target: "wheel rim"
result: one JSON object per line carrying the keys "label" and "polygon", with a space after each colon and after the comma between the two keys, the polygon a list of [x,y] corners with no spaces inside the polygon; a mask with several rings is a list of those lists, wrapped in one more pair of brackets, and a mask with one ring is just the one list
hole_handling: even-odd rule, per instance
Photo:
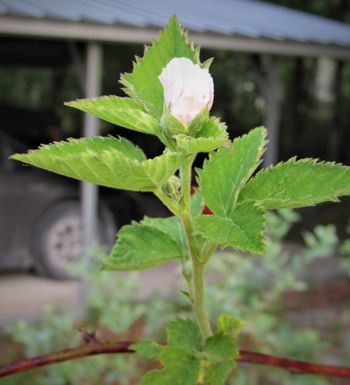
{"label": "wheel rim", "polygon": [[65,216],[56,222],[50,229],[46,238],[46,253],[49,263],[58,269],[66,271],[70,263],[77,261],[81,258],[83,249],[82,246],[82,222],[80,217],[73,213]]}

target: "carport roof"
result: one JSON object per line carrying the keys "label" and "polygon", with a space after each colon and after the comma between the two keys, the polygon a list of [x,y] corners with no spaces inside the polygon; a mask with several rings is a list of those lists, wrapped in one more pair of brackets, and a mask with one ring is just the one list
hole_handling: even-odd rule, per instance
{"label": "carport roof", "polygon": [[143,0],[45,0],[0,0],[0,34],[7,35],[49,37],[80,40],[115,41],[144,43],[151,40],[158,34],[158,29],[163,27],[171,15],[175,13],[183,25],[190,30],[196,41],[204,46],[255,52],[265,52],[298,55],[324,55],[350,58],[350,25],[288,8],[254,0],[154,0],[150,2]]}

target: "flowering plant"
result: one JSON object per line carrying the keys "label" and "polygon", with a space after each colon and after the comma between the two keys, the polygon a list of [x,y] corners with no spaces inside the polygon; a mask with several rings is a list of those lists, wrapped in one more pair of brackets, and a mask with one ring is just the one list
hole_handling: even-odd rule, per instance
{"label": "flowering plant", "polygon": [[[132,73],[122,75],[121,82],[128,97],[107,96],[91,99],[73,101],[66,104],[117,125],[157,137],[166,145],[163,154],[153,159],[147,159],[142,150],[124,138],[96,137],[54,143],[25,154],[15,154],[11,158],[67,176],[107,187],[137,191],[152,192],[166,205],[173,215],[168,218],[145,218],[140,222],[125,226],[120,230],[114,247],[104,263],[104,269],[129,271],[148,268],[176,259],[183,265],[183,275],[188,284],[187,298],[193,306],[195,319],[178,319],[168,322],[166,346],[151,341],[137,344],[133,348],[144,357],[160,359],[163,369],[149,371],[142,380],[141,385],[205,384],[222,385],[235,367],[235,360],[239,355],[236,338],[243,323],[232,315],[224,313],[219,316],[214,329],[206,313],[204,291],[204,268],[217,248],[229,247],[246,252],[264,255],[265,249],[264,233],[266,210],[307,206],[327,201],[335,201],[341,196],[350,194],[350,168],[337,164],[305,159],[300,160],[292,159],[256,173],[261,161],[266,143],[266,129],[260,126],[231,142],[228,137],[225,124],[209,114],[214,94],[213,81],[209,72],[211,60],[201,63],[198,51],[188,39],[173,16],[160,37],[135,64]],[[198,189],[191,197],[192,167],[197,153],[209,153],[209,157],[197,172]],[[205,205],[210,211],[210,216],[204,209]]]}

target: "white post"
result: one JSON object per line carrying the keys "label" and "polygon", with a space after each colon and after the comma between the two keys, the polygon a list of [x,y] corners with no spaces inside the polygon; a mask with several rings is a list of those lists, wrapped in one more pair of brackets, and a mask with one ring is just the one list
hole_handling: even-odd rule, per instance
{"label": "white post", "polygon": [[[91,248],[97,244],[98,212],[98,189],[96,185],[83,182],[81,185],[81,203],[83,226],[83,239],[84,255],[87,256]],[[87,43],[86,62],[85,85],[85,97],[90,98],[98,96],[100,92],[101,84],[102,45],[92,42]],[[98,119],[86,113],[84,116],[83,137],[89,137],[98,135],[100,123]]]}
{"label": "white post", "polygon": [[264,90],[263,91],[266,107],[266,119],[265,124],[268,131],[269,141],[263,163],[265,167],[274,164],[278,161],[279,130],[279,119],[280,115],[279,96],[279,81],[277,59],[276,57],[270,57],[266,66],[266,77],[263,83]]}

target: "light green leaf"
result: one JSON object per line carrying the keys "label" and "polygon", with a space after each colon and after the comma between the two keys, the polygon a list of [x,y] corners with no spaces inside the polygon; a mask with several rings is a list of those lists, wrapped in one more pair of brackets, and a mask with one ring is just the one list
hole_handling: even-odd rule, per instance
{"label": "light green leaf", "polygon": [[242,191],[239,198],[240,202],[252,200],[257,201],[266,209],[289,208],[294,208],[308,206],[312,206],[325,201],[337,201],[339,197],[346,195],[350,195],[350,168],[342,165],[328,162],[318,162],[312,159],[307,159],[297,160],[293,158],[288,161],[262,171],[257,174],[246,186]]}
{"label": "light green leaf", "polygon": [[128,98],[123,98],[115,96],[105,96],[91,99],[83,99],[74,101],[66,102],[65,105],[81,110],[113,124],[143,133],[161,136],[161,129],[159,120],[148,114],[143,110],[143,106],[135,100]]}
{"label": "light green leaf", "polygon": [[158,358],[160,355],[162,350],[162,346],[159,344],[155,342],[138,342],[140,343],[133,344],[130,348],[135,351],[141,356],[145,358],[153,359],[154,358]]}
{"label": "light green leaf", "polygon": [[204,351],[208,359],[209,360],[215,362],[231,361],[239,357],[239,351],[237,345],[233,341],[232,337],[222,334],[216,334],[216,335],[209,337],[206,342],[204,349]]}
{"label": "light green leaf", "polygon": [[177,149],[187,154],[194,154],[202,152],[209,152],[214,150],[224,144],[229,142],[225,124],[220,122],[217,118],[211,118],[204,123],[199,131],[197,132],[195,138],[188,135],[179,134],[174,137],[177,143]]}
{"label": "light green leaf", "polygon": [[112,250],[110,255],[106,259],[104,265],[104,270],[128,271],[144,269],[154,266],[176,259],[182,259],[182,249],[169,235],[155,227],[142,224],[134,223],[135,224],[125,226],[119,231],[117,241]]}
{"label": "light green leaf", "polygon": [[94,137],[83,139],[72,139],[48,145],[41,146],[38,150],[30,151],[26,154],[15,154],[10,158],[72,178],[113,188],[140,191],[153,191],[166,182],[181,165],[182,159],[179,155],[167,151],[162,155],[155,158],[146,160],[145,156],[141,150],[125,139],[118,139],[111,137]]}
{"label": "light green leaf", "polygon": [[169,346],[164,348],[161,354],[161,362],[165,367],[160,370],[150,370],[143,378],[140,385],[172,385],[176,384],[187,385],[198,385],[198,380],[200,368],[200,360],[188,354],[180,349]]}
{"label": "light green leaf", "polygon": [[183,228],[180,218],[172,216],[168,218],[155,218],[145,217],[142,222],[142,224],[150,226],[158,229],[162,231],[168,235],[178,246],[182,251],[182,257],[186,256],[187,248],[186,241],[184,235]]}
{"label": "light green leaf", "polygon": [[223,385],[225,381],[233,369],[235,368],[236,364],[234,360],[239,357],[239,349],[230,336],[222,334],[217,334],[207,339],[204,349],[204,352],[207,358],[207,362],[203,366],[203,374],[204,382],[213,385]]}
{"label": "light green leaf", "polygon": [[158,117],[162,116],[164,99],[163,96],[163,89],[158,77],[169,61],[175,57],[185,57],[190,59],[196,63],[199,61],[198,52],[194,49],[193,44],[188,41],[186,36],[182,30],[175,16],[173,16],[161,34],[159,40],[155,41],[152,46],[146,49],[143,58],[136,61],[132,73],[123,74],[121,78],[121,82],[124,86],[124,90],[129,96],[142,102],[151,113]]}
{"label": "light green leaf", "polygon": [[214,385],[224,385],[228,377],[232,371],[236,366],[235,362],[231,361],[232,362],[228,361],[224,362],[208,362],[203,369],[203,378],[205,384]]}
{"label": "light green leaf", "polygon": [[188,319],[185,320],[178,318],[175,320],[168,322],[166,330],[167,330],[167,336],[168,344],[172,346],[180,349],[188,353],[192,353],[200,348],[201,340],[201,336],[200,331],[196,323]]}
{"label": "light green leaf", "polygon": [[259,254],[264,253],[265,247],[263,233],[265,229],[265,219],[263,210],[251,202],[244,202],[243,204],[239,204],[233,209],[229,215],[225,217],[216,215],[203,215],[195,219],[195,230],[200,233],[203,237],[224,247],[230,246],[236,249]]}
{"label": "light green leaf", "polygon": [[201,194],[206,204],[212,212],[220,216],[224,216],[229,214],[235,205],[238,195],[241,189],[251,176],[259,164],[264,150],[266,131],[262,126],[249,132],[248,134],[234,140],[232,148],[221,148],[204,163],[203,169],[199,171],[199,183]]}
{"label": "light green leaf", "polygon": [[222,334],[230,336],[235,339],[237,338],[240,332],[240,331],[244,325],[244,322],[237,318],[231,315],[226,313],[223,313],[219,316],[217,324],[217,329],[218,333],[222,333]]}
{"label": "light green leaf", "polygon": [[198,189],[196,189],[194,193],[191,197],[190,202],[191,214],[192,218],[195,218],[199,216],[202,212],[204,208],[204,204],[202,199],[200,195],[200,193]]}

